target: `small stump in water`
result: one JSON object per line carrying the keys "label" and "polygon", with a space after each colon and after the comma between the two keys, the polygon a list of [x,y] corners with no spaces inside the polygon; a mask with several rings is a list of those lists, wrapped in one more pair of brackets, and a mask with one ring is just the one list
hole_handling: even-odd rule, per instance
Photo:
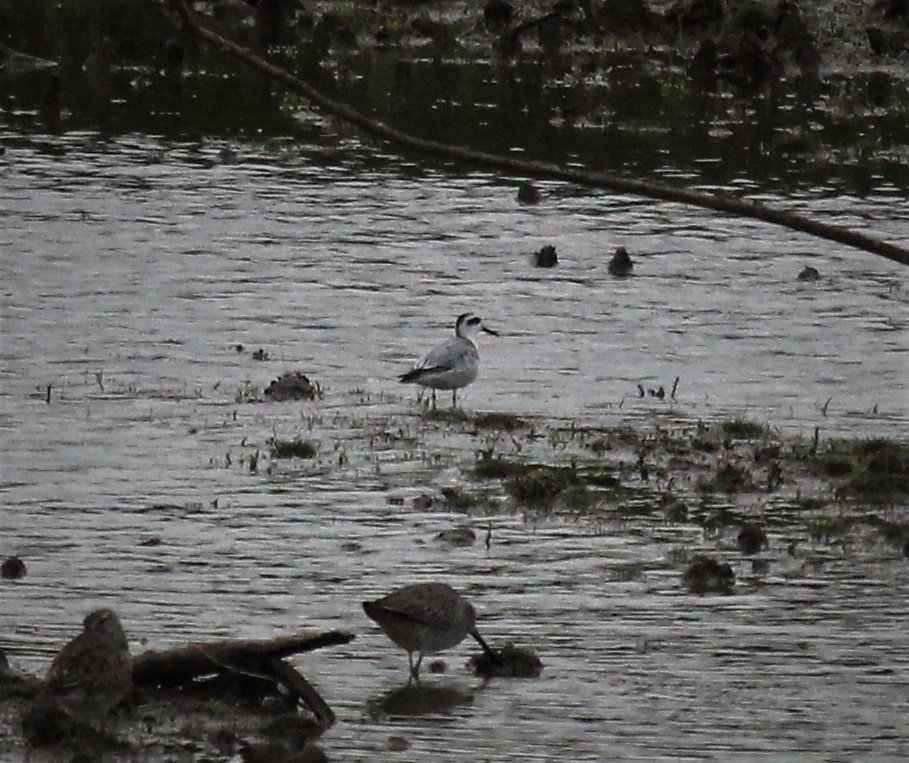
{"label": "small stump in water", "polygon": [[528,647],[516,647],[509,641],[501,650],[495,650],[493,655],[483,652],[476,654],[470,658],[468,665],[477,675],[485,678],[498,677],[531,678],[539,677],[542,671],[542,663],[534,650]]}
{"label": "small stump in water", "polygon": [[540,193],[534,184],[530,180],[525,180],[519,187],[517,197],[518,202],[524,204],[537,204],[540,200]]}
{"label": "small stump in water", "polygon": [[615,252],[608,265],[608,272],[612,275],[618,277],[625,277],[630,275],[633,271],[633,263],[626,248],[620,245]]}
{"label": "small stump in water", "polygon": [[555,267],[558,262],[557,252],[555,247],[551,245],[545,245],[538,251],[534,253],[534,266],[542,268],[550,268]]}

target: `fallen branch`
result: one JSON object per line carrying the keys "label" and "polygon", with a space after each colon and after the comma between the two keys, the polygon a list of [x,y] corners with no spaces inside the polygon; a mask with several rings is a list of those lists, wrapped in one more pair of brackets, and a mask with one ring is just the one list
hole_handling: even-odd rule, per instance
{"label": "fallen branch", "polygon": [[138,686],[154,687],[173,686],[188,683],[198,678],[221,672],[244,672],[255,675],[268,671],[266,667],[270,662],[293,654],[311,651],[322,647],[346,644],[353,640],[353,634],[340,631],[331,631],[309,636],[302,635],[276,638],[267,640],[231,640],[198,644],[164,651],[148,651],[133,659],[133,682]]}
{"label": "fallen branch", "polygon": [[[324,647],[349,643],[355,636],[347,632],[330,631],[309,636],[301,635],[262,640],[230,640],[197,644],[163,651],[148,651],[133,659],[132,679],[135,685],[151,690],[187,686],[206,687],[209,691],[223,679],[248,679],[270,688],[283,687],[295,705],[300,700],[311,710],[320,729],[325,730],[334,724],[337,717],[315,688],[292,666],[283,661],[283,657]],[[45,681],[20,674],[10,669],[0,649],[0,700],[35,700],[45,686]],[[39,707],[38,723],[53,723],[61,711],[51,703],[47,708]],[[43,734],[57,727],[41,725],[39,733]],[[213,681],[207,682],[199,680],[216,676]]]}
{"label": "fallen branch", "polygon": [[279,659],[271,659],[268,664],[268,668],[275,680],[287,687],[292,694],[304,702],[311,710],[323,728],[327,728],[333,725],[336,719],[335,714],[314,687],[312,687],[302,674],[297,671],[291,666]]}
{"label": "fallen branch", "polygon": [[798,214],[772,208],[756,202],[694,191],[659,183],[631,180],[605,173],[566,168],[552,164],[504,157],[415,137],[365,116],[345,104],[332,100],[294,75],[200,25],[183,0],[169,0],[170,6],[178,13],[189,32],[231,54],[267,76],[309,99],[313,104],[375,136],[394,144],[426,154],[525,176],[570,182],[585,186],[606,188],[614,191],[701,207],[735,215],[753,218],[861,249],[881,256],[903,265],[909,265],[909,249],[882,240],[856,231],[806,218]]}
{"label": "fallen branch", "polygon": [[311,636],[280,637],[268,640],[233,640],[196,644],[171,650],[146,652],[133,660],[133,682],[138,686],[158,688],[191,684],[198,679],[215,674],[228,677],[249,678],[283,686],[295,701],[302,700],[315,716],[321,728],[326,729],[334,724],[337,717],[315,688],[292,666],[284,662],[281,658],[297,653],[310,651],[326,646],[346,644],[354,638],[353,634],[337,631],[332,631]]}

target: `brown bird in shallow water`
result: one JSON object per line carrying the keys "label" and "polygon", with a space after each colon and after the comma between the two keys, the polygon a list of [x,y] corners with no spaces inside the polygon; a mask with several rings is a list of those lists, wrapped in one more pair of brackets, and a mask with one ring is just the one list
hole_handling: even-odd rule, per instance
{"label": "brown bird in shallow water", "polygon": [[46,677],[46,685],[36,699],[32,715],[33,720],[38,720],[57,709],[78,721],[94,726],[128,695],[132,684],[132,670],[127,639],[117,615],[108,608],[91,612],[84,620],[84,630],[61,650],[54,660]]}
{"label": "brown bird in shallow water", "polygon": [[[410,675],[410,680],[419,681],[419,670],[424,654],[436,654],[459,644],[468,634],[474,637],[488,656],[495,661],[496,656],[477,631],[475,624],[475,612],[471,604],[446,583],[425,583],[405,586],[378,600],[363,602],[363,608],[367,615],[378,624],[393,642],[408,652]],[[413,657],[414,652],[418,655],[415,663]]]}

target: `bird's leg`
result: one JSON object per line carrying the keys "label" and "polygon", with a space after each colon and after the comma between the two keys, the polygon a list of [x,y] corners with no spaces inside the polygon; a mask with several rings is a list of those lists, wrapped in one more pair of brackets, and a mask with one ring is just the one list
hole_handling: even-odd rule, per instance
{"label": "bird's leg", "polygon": [[431,401],[432,403],[432,409],[435,410],[436,408],[436,390],[432,389]]}
{"label": "bird's leg", "polygon": [[408,652],[410,674],[408,683],[414,682],[419,683],[419,671],[423,656],[421,652],[419,653],[415,664],[413,661],[412,656],[412,652]]}
{"label": "bird's leg", "polygon": [[453,391],[453,398],[452,409],[456,408],[456,397],[457,391],[455,388]]}

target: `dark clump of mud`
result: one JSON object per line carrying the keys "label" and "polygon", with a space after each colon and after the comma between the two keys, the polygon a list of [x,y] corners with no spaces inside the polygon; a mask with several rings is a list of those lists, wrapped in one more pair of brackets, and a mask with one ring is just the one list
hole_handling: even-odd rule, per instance
{"label": "dark clump of mud", "polygon": [[320,391],[318,385],[311,382],[306,375],[300,372],[288,372],[273,380],[264,391],[264,395],[274,401],[297,400],[313,400],[319,397]]}
{"label": "dark clump of mud", "polygon": [[22,559],[17,556],[10,556],[0,566],[0,574],[3,578],[16,580],[25,576],[27,571],[26,566]]}
{"label": "dark clump of mud", "polygon": [[556,266],[558,262],[558,258],[556,248],[551,245],[546,245],[534,254],[534,263],[536,267],[545,268],[551,268]]}
{"label": "dark clump of mud", "polygon": [[710,556],[697,555],[682,575],[683,582],[690,592],[701,595],[709,593],[728,594],[732,593],[735,581],[735,576],[730,565],[725,562],[720,562]]}
{"label": "dark clump of mud", "polygon": [[543,666],[541,661],[535,651],[528,647],[517,647],[509,641],[502,649],[496,650],[491,654],[484,652],[476,654],[469,659],[469,667],[479,676],[486,678],[496,677],[519,678],[536,678],[541,674]]}
{"label": "dark clump of mud", "polygon": [[764,530],[758,525],[751,523],[745,523],[741,525],[737,538],[737,545],[742,554],[751,555],[758,553],[768,546],[768,539]]}

